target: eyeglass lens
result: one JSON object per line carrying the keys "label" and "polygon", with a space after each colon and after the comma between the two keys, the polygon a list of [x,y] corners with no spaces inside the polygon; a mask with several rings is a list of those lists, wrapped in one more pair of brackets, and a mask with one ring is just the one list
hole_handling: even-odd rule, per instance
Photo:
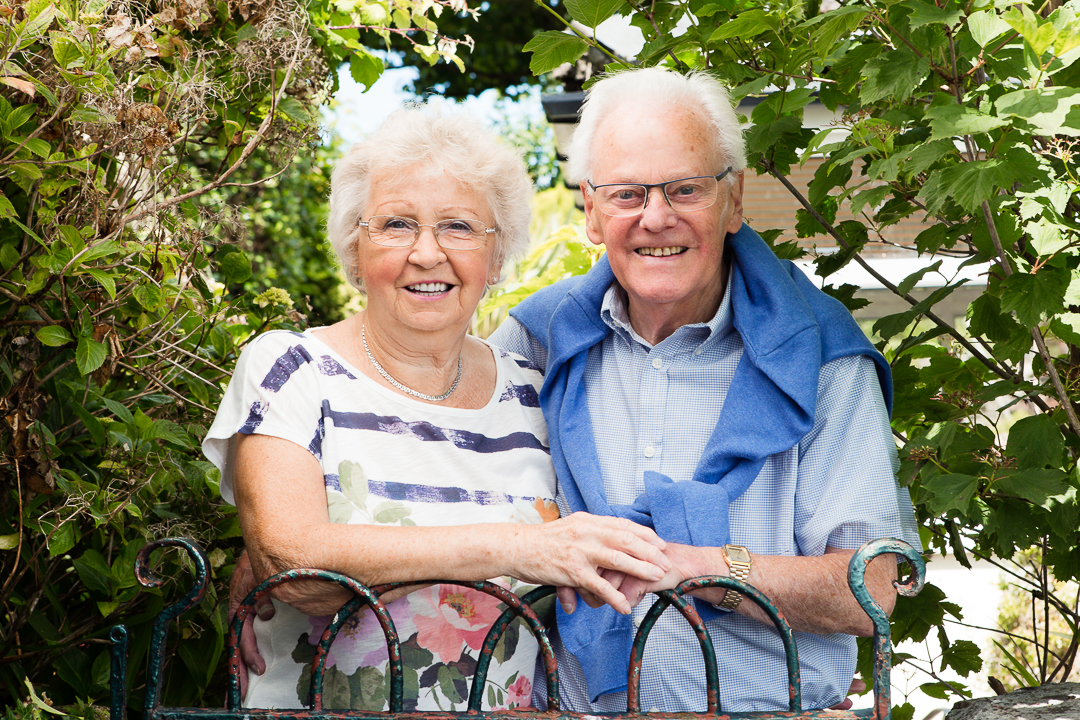
{"label": "eyeglass lens", "polygon": [[423,225],[410,218],[395,216],[374,216],[368,220],[367,227],[369,236],[374,243],[386,246],[400,247],[411,246],[419,236],[421,227],[432,227],[437,241],[442,247],[450,249],[475,249],[483,246],[487,228],[480,222],[463,219],[451,219],[439,221],[433,225]]}
{"label": "eyeglass lens", "polygon": [[718,181],[712,176],[676,180],[668,183],[650,186],[628,184],[622,185],[606,185],[597,187],[595,191],[595,199],[603,213],[615,216],[628,216],[638,214],[644,206],[650,190],[661,190],[666,197],[668,203],[676,212],[690,212],[710,207],[716,200],[718,193]]}

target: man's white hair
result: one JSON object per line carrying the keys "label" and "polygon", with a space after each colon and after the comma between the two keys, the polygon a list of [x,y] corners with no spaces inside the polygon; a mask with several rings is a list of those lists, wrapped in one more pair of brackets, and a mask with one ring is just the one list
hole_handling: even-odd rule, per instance
{"label": "man's white hair", "polygon": [[604,120],[614,112],[633,114],[637,108],[678,108],[697,115],[711,128],[713,136],[713,150],[721,156],[723,165],[718,172],[730,165],[734,171],[726,177],[733,182],[735,175],[746,168],[746,153],[742,130],[726,88],[715,78],[703,72],[693,71],[685,75],[659,67],[621,71],[607,75],[592,85],[584,102],[568,155],[567,175],[570,182],[577,183],[592,179],[595,163],[593,148],[596,135]]}
{"label": "man's white hair", "polygon": [[347,281],[360,291],[365,291],[357,272],[357,243],[363,236],[358,224],[373,192],[372,179],[377,176],[418,168],[445,172],[485,198],[496,230],[496,261],[511,260],[522,255],[528,247],[532,186],[521,157],[502,142],[498,136],[475,119],[462,115],[444,115],[429,107],[415,106],[392,113],[373,134],[351,148],[335,167],[331,179],[330,206],[327,228],[329,240],[342,265]]}

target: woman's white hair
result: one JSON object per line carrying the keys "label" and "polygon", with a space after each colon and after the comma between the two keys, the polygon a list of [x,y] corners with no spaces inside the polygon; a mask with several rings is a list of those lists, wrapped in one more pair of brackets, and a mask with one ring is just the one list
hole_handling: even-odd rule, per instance
{"label": "woman's white hair", "polygon": [[652,67],[618,72],[604,76],[590,88],[580,114],[580,121],[574,133],[568,155],[567,175],[570,182],[577,183],[591,179],[595,166],[593,151],[595,136],[602,122],[613,112],[634,113],[635,108],[679,108],[700,116],[712,128],[714,135],[714,150],[721,156],[725,167],[730,165],[734,171],[726,177],[731,181],[746,167],[746,150],[741,127],[726,88],[715,78],[703,72],[694,71],[685,75],[659,67]]}
{"label": "woman's white hair", "polygon": [[365,289],[358,275],[356,242],[360,237],[358,224],[372,194],[372,178],[387,172],[399,172],[416,167],[445,172],[485,198],[496,229],[495,262],[511,260],[524,254],[529,242],[528,233],[532,187],[521,157],[503,143],[498,136],[475,119],[462,115],[442,115],[436,110],[416,106],[393,112],[373,134],[351,148],[335,167],[331,179],[330,206],[327,228],[329,240],[342,265],[347,281],[361,292]]}

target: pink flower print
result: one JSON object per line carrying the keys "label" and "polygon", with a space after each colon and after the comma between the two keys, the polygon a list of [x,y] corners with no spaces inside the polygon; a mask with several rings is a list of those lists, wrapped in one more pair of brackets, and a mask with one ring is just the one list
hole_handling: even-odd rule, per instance
{"label": "pink flower print", "polygon": [[[308,619],[312,629],[308,637],[308,643],[312,646],[317,646],[330,623],[332,619],[331,615],[323,616],[309,616]],[[331,645],[331,650],[327,653],[325,667],[330,668],[336,666],[336,659]],[[339,631],[339,638],[341,634]]]}
{"label": "pink flower print", "polygon": [[520,675],[517,680],[507,687],[508,697],[508,708],[512,709],[516,707],[531,707],[531,700],[532,688],[531,681],[523,675]]}
{"label": "pink flower print", "polygon": [[491,625],[501,613],[498,599],[475,590],[454,585],[442,585],[410,595],[410,602],[415,614],[413,619],[418,632],[418,644],[435,654],[436,662],[453,663],[460,659],[463,649],[463,642],[476,651],[480,648]]}
{"label": "pink flower print", "polygon": [[[374,613],[369,609],[363,609],[348,620],[339,631],[327,655],[326,668],[336,666],[347,674],[353,674],[359,667],[378,666],[389,658],[382,629]],[[309,617],[312,630],[308,640],[310,645],[317,646],[332,619],[332,615]]]}

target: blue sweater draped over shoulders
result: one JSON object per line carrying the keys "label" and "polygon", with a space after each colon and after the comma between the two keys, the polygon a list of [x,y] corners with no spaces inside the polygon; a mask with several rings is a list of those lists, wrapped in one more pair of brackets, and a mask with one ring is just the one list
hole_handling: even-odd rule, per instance
{"label": "blue sweater draped over shoulders", "polygon": [[[697,546],[718,547],[730,542],[728,508],[754,481],[768,456],[791,449],[813,428],[821,367],[832,359],[865,354],[874,360],[885,403],[891,413],[892,393],[890,366],[864,335],[845,306],[813,285],[791,261],[780,261],[761,238],[746,225],[726,239],[725,254],[731,258],[729,278],[734,326],[743,340],[744,349],[713,432],[690,482],[675,482],[661,472],[644,472],[644,492],[629,506],[607,503],[583,381],[589,351],[611,331],[600,316],[603,297],[615,279],[606,256],[585,275],[568,279],[535,293],[509,313],[547,348],[548,358],[540,401],[548,425],[551,449],[561,493],[571,510],[623,517],[652,528],[666,541]],[[627,669],[634,632],[630,617],[617,614],[609,605],[594,610],[580,603],[572,616],[558,610],[557,619],[561,641],[578,658],[586,678],[590,698],[626,689]],[[722,614],[706,602],[697,602],[698,611],[706,621]]]}

